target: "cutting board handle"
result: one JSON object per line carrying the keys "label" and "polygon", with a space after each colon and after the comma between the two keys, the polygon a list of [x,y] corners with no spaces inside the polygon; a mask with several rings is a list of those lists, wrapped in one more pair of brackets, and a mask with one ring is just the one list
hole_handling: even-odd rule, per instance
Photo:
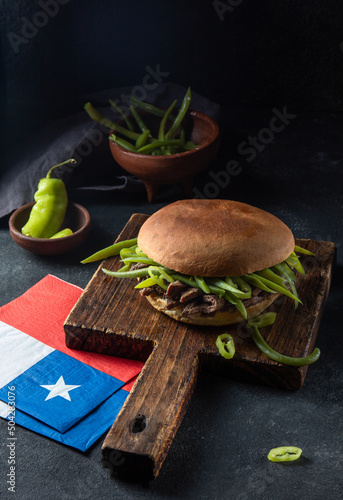
{"label": "cutting board handle", "polygon": [[105,440],[102,447],[103,465],[109,468],[116,474],[133,479],[153,479],[157,476],[186,410],[194,388],[199,364],[198,358],[187,337],[178,330],[169,337],[167,331],[154,349],[145,364],[135,384]]}

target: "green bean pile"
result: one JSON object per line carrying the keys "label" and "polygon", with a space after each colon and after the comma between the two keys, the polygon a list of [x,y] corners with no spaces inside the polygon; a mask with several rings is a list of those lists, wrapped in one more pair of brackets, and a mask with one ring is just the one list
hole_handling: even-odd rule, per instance
{"label": "green bean pile", "polygon": [[[130,100],[131,104],[129,108],[133,121],[128,117],[120,107],[114,101],[109,100],[110,103],[122,117],[125,123],[126,127],[114,122],[103,115],[89,102],[84,106],[85,110],[93,121],[97,122],[114,131],[110,136],[110,140],[129,151],[141,154],[154,155],[169,155],[188,151],[198,147],[194,142],[186,139],[183,121],[188,110],[191,100],[191,91],[189,87],[183,99],[179,110],[175,116],[173,112],[177,104],[175,99],[166,111],[153,105],[140,100],[131,95]],[[138,112],[137,108],[142,110],[148,113],[161,118],[158,130],[157,137],[154,137],[143,119]],[[172,122],[171,123],[168,129],[168,122]]]}
{"label": "green bean pile", "polygon": [[[112,271],[102,268],[103,273],[118,278],[146,278],[135,285],[136,290],[157,285],[164,290],[168,289],[169,284],[177,280],[191,287],[196,287],[200,289],[206,294],[214,294],[222,297],[237,308],[245,319],[247,319],[247,312],[243,300],[251,298],[252,292],[251,285],[273,294],[278,292],[293,299],[296,308],[300,302],[295,285],[296,281],[295,271],[304,276],[305,272],[297,254],[315,255],[313,253],[295,244],[294,250],[286,260],[269,268],[240,276],[229,276],[213,278],[187,275],[179,273],[160,265],[144,254],[137,244],[137,237],[129,240],[122,241],[109,246],[93,254],[80,262],[84,264],[101,260],[114,256],[120,255],[122,266],[118,271]],[[252,332],[252,338],[258,348],[268,357],[279,363],[292,366],[303,366],[311,364],[318,360],[321,351],[317,348],[309,355],[301,358],[295,358],[283,355],[275,351],[265,342],[260,333],[259,329],[273,324],[276,318],[276,312],[261,313],[260,315],[247,321],[247,326]],[[235,348],[232,336],[228,334],[224,334],[217,337],[216,344],[221,355],[227,359],[231,359],[235,353]],[[141,263],[146,266],[139,269],[132,269],[133,264]]]}
{"label": "green bean pile", "polygon": [[[191,287],[199,288],[206,294],[214,294],[223,298],[238,309],[244,318],[247,319],[247,313],[243,301],[250,298],[252,294],[251,285],[272,294],[280,293],[293,299],[296,307],[300,301],[295,285],[296,281],[295,271],[304,274],[304,270],[296,253],[313,254],[307,250],[297,246],[288,258],[281,263],[263,270],[241,276],[209,277],[191,276],[176,272],[161,265],[144,254],[137,244],[137,239],[132,239],[114,244],[83,260],[82,263],[87,263],[102,259],[119,254],[123,265],[118,271],[111,271],[103,269],[104,273],[117,278],[147,278],[135,286],[136,289],[157,285],[166,291],[170,283],[177,280]],[[144,268],[132,270],[132,266],[137,263],[146,264]]]}

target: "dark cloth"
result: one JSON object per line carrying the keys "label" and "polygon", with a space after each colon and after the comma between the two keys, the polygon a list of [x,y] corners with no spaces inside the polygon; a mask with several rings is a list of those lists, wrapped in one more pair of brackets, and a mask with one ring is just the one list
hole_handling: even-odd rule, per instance
{"label": "dark cloth", "polygon": [[[0,187],[0,218],[9,214],[14,210],[27,203],[32,201],[40,178],[45,177],[50,167],[72,157],[78,161],[77,167],[65,166],[55,170],[54,176],[63,179],[68,188],[97,191],[124,191],[129,193],[144,192],[145,188],[140,180],[126,173],[114,160],[109,150],[108,143],[108,130],[91,120],[81,106],[80,113],[54,123],[48,129],[41,132],[38,137],[34,138],[30,146],[20,160],[12,164],[1,180]],[[128,96],[134,91],[135,87],[126,87],[102,91],[85,97],[84,104],[89,100],[104,115],[109,117],[114,121],[119,121],[121,117],[111,109],[108,100],[112,99],[125,109]],[[178,99],[179,105],[186,91],[184,87],[171,83],[161,83],[153,90],[147,92],[147,96],[144,100],[160,107],[168,107],[173,100]],[[192,99],[190,108],[203,112],[215,119],[219,120],[219,105],[192,91]]]}

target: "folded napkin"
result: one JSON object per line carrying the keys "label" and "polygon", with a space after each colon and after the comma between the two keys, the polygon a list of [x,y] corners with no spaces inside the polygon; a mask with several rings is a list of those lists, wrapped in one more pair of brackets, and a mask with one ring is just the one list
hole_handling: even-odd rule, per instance
{"label": "folded napkin", "polygon": [[136,377],[143,366],[142,362],[118,358],[111,356],[68,349],[65,344],[63,324],[71,309],[81,294],[83,290],[52,275],[48,275],[21,296],[0,308],[0,416],[41,434],[83,451],[87,450],[111,425],[121,408]]}
{"label": "folded napkin", "polygon": [[[80,112],[67,118],[53,123],[40,132],[38,136],[32,137],[24,152],[17,148],[21,153],[14,152],[8,162],[8,171],[0,180],[0,218],[9,214],[14,210],[23,205],[32,201],[40,178],[45,177],[50,167],[72,157],[79,161],[76,167],[67,167],[55,170],[54,176],[62,178],[70,189],[76,189],[98,191],[123,191],[129,193],[146,192],[143,183],[133,176],[127,174],[120,166],[116,164],[109,150],[108,143],[108,130],[93,122],[83,109],[85,103],[90,100],[104,115],[118,122],[122,117],[110,107],[108,99],[112,99],[126,111],[130,93],[135,94],[136,86],[110,89],[95,93],[80,99]],[[186,88],[175,83],[160,83],[151,90],[146,90],[144,100],[160,107],[168,107],[175,98],[180,104],[186,92]],[[220,106],[192,90],[191,109],[205,113],[218,121],[220,110]]]}

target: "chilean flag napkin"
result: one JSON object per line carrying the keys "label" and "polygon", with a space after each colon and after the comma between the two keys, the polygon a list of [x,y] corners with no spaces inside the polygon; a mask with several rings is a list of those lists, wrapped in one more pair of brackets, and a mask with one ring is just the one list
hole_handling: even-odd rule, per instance
{"label": "chilean flag napkin", "polygon": [[[20,297],[0,308],[0,417],[12,419],[15,414],[15,422],[34,431],[73,447],[85,451],[110,427],[121,408],[136,377],[144,363],[100,354],[71,350],[65,346],[63,323],[83,290],[49,274]],[[8,406],[9,390],[15,402]],[[16,413],[12,412],[14,403]]]}

